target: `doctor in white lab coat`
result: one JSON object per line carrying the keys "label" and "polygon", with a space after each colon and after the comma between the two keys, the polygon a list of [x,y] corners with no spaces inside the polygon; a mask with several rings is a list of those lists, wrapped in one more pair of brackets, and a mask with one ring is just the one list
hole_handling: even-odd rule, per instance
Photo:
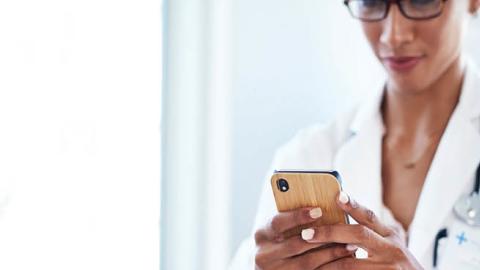
{"label": "doctor in white lab coat", "polygon": [[[267,175],[251,237],[244,241],[232,261],[231,270],[256,269],[260,270],[361,269],[434,269],[433,255],[438,254],[437,267],[441,269],[480,269],[480,228],[473,229],[462,226],[451,210],[459,197],[470,192],[474,184],[475,173],[480,161],[480,76],[474,63],[462,54],[463,37],[469,21],[480,7],[480,0],[416,0],[396,1],[354,0],[345,2],[353,17],[361,20],[365,35],[373,50],[386,69],[387,79],[381,82],[369,100],[328,124],[304,129],[277,151],[272,166]],[[274,169],[335,170],[342,176],[344,193],[339,194],[337,203],[359,224],[328,226],[304,229],[300,235],[287,239],[279,237],[284,230],[321,218],[322,209],[307,208],[283,213],[277,212],[269,180]],[[455,246],[455,235],[451,235],[436,244],[436,237],[441,229],[456,229],[472,231],[467,251]],[[321,249],[314,249],[326,242],[334,242],[340,245]],[[358,250],[368,252],[368,257],[361,258]],[[474,254],[469,258],[464,254]]]}

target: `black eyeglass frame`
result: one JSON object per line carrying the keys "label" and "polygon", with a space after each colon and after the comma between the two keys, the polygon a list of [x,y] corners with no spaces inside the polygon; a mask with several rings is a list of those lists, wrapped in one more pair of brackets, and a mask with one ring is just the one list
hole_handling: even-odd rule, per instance
{"label": "black eyeglass frame", "polygon": [[349,3],[353,0],[344,0],[344,4],[353,18],[358,19],[365,22],[377,22],[386,19],[389,13],[391,5],[393,4],[397,4],[402,15],[408,19],[420,21],[421,20],[427,20],[435,18],[440,16],[443,12],[445,5],[445,3],[449,0],[441,0],[442,4],[440,11],[430,16],[424,17],[412,17],[407,14],[404,9],[402,4],[400,3],[404,1],[405,0],[384,0],[387,4],[384,14],[381,18],[375,19],[366,19],[355,16],[352,11],[349,5]]}

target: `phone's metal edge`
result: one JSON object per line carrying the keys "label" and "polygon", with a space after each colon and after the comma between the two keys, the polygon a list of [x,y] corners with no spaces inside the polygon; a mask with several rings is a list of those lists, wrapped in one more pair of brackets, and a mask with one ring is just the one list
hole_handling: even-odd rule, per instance
{"label": "phone's metal edge", "polygon": [[339,182],[342,189],[343,182],[341,177],[338,171],[334,170],[327,171],[317,170],[274,170],[274,173],[325,173],[334,176]]}

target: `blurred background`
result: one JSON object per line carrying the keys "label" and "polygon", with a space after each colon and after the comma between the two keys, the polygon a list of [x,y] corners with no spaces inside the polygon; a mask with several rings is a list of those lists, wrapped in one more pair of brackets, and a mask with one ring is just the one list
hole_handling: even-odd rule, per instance
{"label": "blurred background", "polygon": [[[125,0],[47,1],[18,0],[0,2],[0,269],[225,269],[243,239],[250,235],[259,197],[274,151],[303,127],[328,121],[362,99],[371,89],[370,84],[384,76],[363,38],[359,24],[351,18],[340,0]],[[466,48],[480,64],[480,52],[472,48],[480,42],[480,19],[476,19],[467,38]]]}
{"label": "blurred background", "polygon": [[51,269],[159,269],[160,173],[160,152],[162,21],[161,2],[156,0],[119,1],[107,0],[44,0],[20,0],[16,1],[0,1],[0,270]]}

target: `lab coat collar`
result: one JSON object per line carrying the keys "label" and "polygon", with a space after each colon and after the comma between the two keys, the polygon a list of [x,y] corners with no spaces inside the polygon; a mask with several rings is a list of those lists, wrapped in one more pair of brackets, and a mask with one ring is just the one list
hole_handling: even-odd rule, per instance
{"label": "lab coat collar", "polygon": [[[433,241],[435,235],[441,227],[452,210],[452,206],[465,189],[468,184],[472,182],[475,170],[480,161],[480,141],[479,126],[476,121],[480,115],[480,77],[472,61],[467,60],[464,81],[459,102],[447,126],[429,170],[418,204],[415,216],[410,228],[409,234],[410,238],[409,247],[416,256],[423,256]],[[381,173],[382,139],[385,132],[380,108],[384,93],[384,83],[377,85],[377,90],[365,105],[359,108],[350,126],[351,135],[338,151],[334,162],[334,166],[344,178],[344,188],[363,204],[382,215],[383,206]]]}
{"label": "lab coat collar", "polygon": [[[385,130],[383,125],[383,121],[381,117],[381,105],[383,100],[385,85],[383,78],[376,83],[373,84],[368,88],[374,91],[370,94],[370,98],[366,100],[364,104],[360,106],[350,126],[350,132],[355,135],[356,135],[363,130],[369,131],[368,127],[372,127],[370,125],[381,124],[381,130],[383,135]],[[380,122],[377,121],[380,120]]]}
{"label": "lab coat collar", "polygon": [[459,114],[466,115],[464,116],[473,120],[480,117],[480,108],[479,104],[480,92],[480,73],[478,67],[472,59],[467,56],[464,61],[466,64],[464,83],[462,87],[462,94],[461,94],[458,106]]}

